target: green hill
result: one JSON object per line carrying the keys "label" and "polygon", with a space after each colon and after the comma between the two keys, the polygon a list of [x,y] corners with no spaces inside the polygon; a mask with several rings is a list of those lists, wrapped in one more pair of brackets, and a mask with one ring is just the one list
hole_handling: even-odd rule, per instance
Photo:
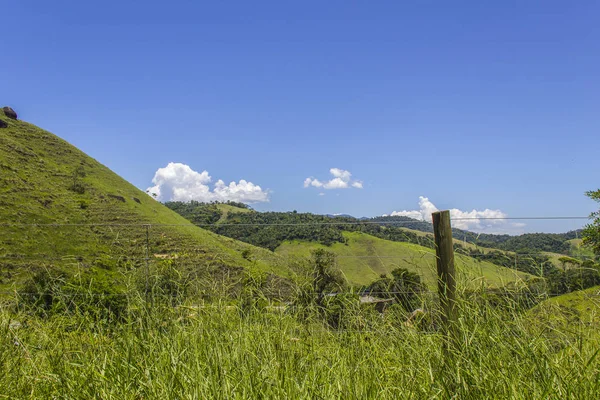
{"label": "green hill", "polygon": [[[394,268],[402,267],[419,274],[423,280],[431,289],[435,289],[437,282],[434,250],[414,244],[390,241],[359,232],[343,232],[346,243],[337,242],[328,247],[315,242],[299,241],[287,241],[276,249],[276,253],[286,257],[308,257],[312,250],[320,248],[328,249],[337,255],[337,264],[350,284],[358,285],[367,284],[378,278],[382,274],[390,274]],[[526,273],[515,271],[484,261],[478,261],[466,256],[456,255],[456,263],[460,281],[467,281],[471,285],[497,287],[529,277]]]}
{"label": "green hill", "polygon": [[565,336],[570,335],[579,335],[582,330],[591,332],[596,335],[600,326],[600,286],[596,286],[584,290],[580,290],[548,299],[542,302],[532,309],[528,311],[527,317],[531,322],[537,326],[541,326],[557,335]]}
{"label": "green hill", "polygon": [[596,286],[585,290],[576,291],[549,299],[544,302],[545,305],[552,305],[565,307],[569,307],[579,312],[583,317],[590,316],[593,312],[597,314],[600,310],[600,286]]}
{"label": "green hill", "polygon": [[216,206],[219,211],[221,212],[221,216],[219,222],[224,222],[227,220],[229,213],[250,213],[254,212],[254,211],[247,208],[242,208],[228,204],[217,204]]}
{"label": "green hill", "polygon": [[[347,243],[347,238],[343,232],[359,232],[382,239],[400,243],[409,243],[433,249],[434,245],[433,235],[421,230],[426,223],[398,217],[385,217],[381,222],[377,219],[361,220],[346,216],[333,217],[308,213],[286,212],[257,212],[228,204],[222,205],[218,204],[170,202],[167,206],[193,222],[205,226],[213,232],[274,251],[284,243],[293,241],[310,242],[327,246]],[[556,269],[549,256],[536,252],[525,254],[485,247],[454,238],[455,251],[460,254],[484,262],[538,276],[544,276]]]}
{"label": "green hill", "polygon": [[0,110],[0,118],[9,125],[0,131],[0,284],[6,285],[23,279],[32,268],[43,266],[69,269],[75,265],[79,267],[123,270],[134,269],[144,265],[147,250],[151,263],[164,259],[178,259],[177,264],[197,273],[210,270],[239,271],[241,267],[251,271],[272,272],[284,277],[290,274],[287,266],[267,250],[221,236],[199,228],[132,185],[100,163],[60,138],[29,123],[6,118]]}
{"label": "green hill", "polygon": [[595,255],[591,248],[583,246],[583,240],[579,238],[575,239],[568,240],[568,242],[571,247],[570,254],[575,257],[588,258],[593,258]]}
{"label": "green hill", "polygon": [[[375,221],[364,222],[348,216],[332,217],[307,213],[285,212],[258,212],[225,204],[217,204],[170,202],[167,206],[197,224],[204,224],[214,232],[272,250],[290,259],[308,258],[312,249],[327,248],[338,254],[338,262],[350,283],[357,284],[367,284],[397,267],[402,266],[420,274],[431,285],[435,285],[435,269],[433,261],[433,234],[400,226],[380,225]],[[489,285],[498,286],[515,280],[514,269],[524,272],[517,277],[526,277],[538,273],[539,260],[528,256],[515,257],[514,253],[486,248],[455,240],[455,250],[461,255],[456,259],[464,265],[463,274],[473,278],[484,277]]]}

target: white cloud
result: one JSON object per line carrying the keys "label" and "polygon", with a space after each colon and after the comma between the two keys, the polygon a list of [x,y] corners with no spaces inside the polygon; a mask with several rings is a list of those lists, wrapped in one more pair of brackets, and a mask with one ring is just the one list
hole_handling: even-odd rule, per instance
{"label": "white cloud", "polygon": [[343,180],[342,178],[337,177],[325,183],[323,186],[326,189],[343,189],[348,188],[348,182]]}
{"label": "white cloud", "polygon": [[333,177],[331,180],[324,182],[312,177],[306,178],[304,181],[304,188],[313,187],[321,188],[326,189],[342,189],[351,188],[363,189],[363,182],[358,180],[353,180],[352,175],[349,171],[336,168],[331,168],[330,173]]}
{"label": "white cloud", "polygon": [[[512,222],[503,218],[508,218],[507,214],[499,210],[493,210],[489,209],[481,210],[463,211],[457,208],[449,210],[452,221],[452,226],[460,229],[478,232],[495,233],[519,233],[524,224]],[[391,213],[391,216],[404,216],[424,221],[431,222],[431,214],[439,210],[427,197],[419,196],[419,210],[411,210],[395,211]],[[500,218],[498,219],[488,219],[490,218]]]}
{"label": "white cloud", "polygon": [[246,203],[265,202],[269,201],[269,192],[254,184],[243,179],[238,182],[232,182],[227,185],[223,180],[217,180],[212,191],[209,184],[213,179],[207,171],[199,172],[195,171],[186,164],[170,162],[166,167],[158,169],[152,181],[155,186],[148,188],[147,192],[160,201],[189,201],[194,200],[204,202],[229,200]]}
{"label": "white cloud", "polygon": [[335,177],[347,182],[349,181],[352,175],[349,171],[340,169],[338,168],[330,168],[330,173]]}
{"label": "white cloud", "polygon": [[304,187],[307,188],[310,186],[319,187],[323,187],[323,183],[317,180],[318,179],[306,178],[304,182]]}

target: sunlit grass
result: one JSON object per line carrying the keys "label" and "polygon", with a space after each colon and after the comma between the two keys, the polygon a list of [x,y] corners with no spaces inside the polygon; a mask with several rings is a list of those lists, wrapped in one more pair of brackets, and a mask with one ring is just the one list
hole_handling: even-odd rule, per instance
{"label": "sunlit grass", "polygon": [[348,303],[343,309],[343,323],[340,329],[333,329],[315,314],[305,320],[281,308],[247,308],[225,303],[171,307],[158,301],[149,309],[141,299],[131,297],[129,311],[123,322],[107,322],[77,313],[40,318],[25,311],[14,312],[7,306],[0,313],[0,393],[7,398],[98,398],[106,399],[233,398],[377,399],[396,398],[523,398],[567,398],[592,399],[600,396],[600,368],[598,331],[573,322],[569,331],[553,331],[552,322],[531,324],[533,318],[541,318],[509,304],[493,308],[485,301],[461,301],[458,340],[447,353],[442,352],[443,337],[436,327],[435,318],[420,327],[405,323],[406,315],[397,308],[390,309],[383,316],[371,309]]}

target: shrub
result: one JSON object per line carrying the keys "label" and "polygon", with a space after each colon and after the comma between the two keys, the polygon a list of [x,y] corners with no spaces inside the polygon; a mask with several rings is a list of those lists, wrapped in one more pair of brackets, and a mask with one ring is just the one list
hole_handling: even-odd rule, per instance
{"label": "shrub", "polygon": [[126,293],[121,290],[109,276],[88,272],[71,276],[62,271],[52,271],[51,268],[45,267],[36,272],[24,285],[22,289],[18,292],[19,304],[26,307],[32,312],[41,316],[48,316],[60,314],[82,314],[90,317],[94,320],[120,320],[124,317],[127,306],[127,300]]}
{"label": "shrub", "polygon": [[245,250],[242,250],[241,255],[244,259],[249,260],[252,253],[251,250],[247,249],[243,249]]}
{"label": "shrub", "polygon": [[67,277],[65,273],[60,271],[53,271],[51,266],[45,266],[38,270],[29,278],[18,292],[18,301],[20,305],[26,306],[36,313],[43,315],[51,313],[53,309],[57,307],[63,286],[65,285]]}
{"label": "shrub", "polygon": [[80,182],[75,182],[71,184],[68,189],[76,193],[80,194],[84,194],[86,189],[85,190],[85,186]]}
{"label": "shrub", "polygon": [[151,293],[154,299],[159,301],[163,300],[174,306],[182,303],[188,294],[190,287],[190,281],[189,277],[180,271],[176,264],[176,260],[167,259],[159,262],[151,278]]}
{"label": "shrub", "polygon": [[396,268],[391,273],[393,277],[389,278],[383,274],[379,279],[370,284],[364,291],[364,293],[371,294],[377,297],[384,298],[394,298],[406,311],[411,312],[421,305],[422,300],[421,298],[426,289],[418,274],[411,272],[404,268]]}
{"label": "shrub", "polygon": [[87,275],[73,277],[62,289],[67,312],[83,314],[91,318],[96,321],[105,320],[121,321],[125,317],[127,309],[127,294],[116,285],[115,282],[104,276],[97,274],[85,274]]}

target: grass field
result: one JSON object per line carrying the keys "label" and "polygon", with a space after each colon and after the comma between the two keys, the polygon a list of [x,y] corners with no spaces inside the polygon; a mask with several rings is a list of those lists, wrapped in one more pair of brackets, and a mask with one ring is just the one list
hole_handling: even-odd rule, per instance
{"label": "grass field", "polygon": [[596,286],[585,290],[577,291],[551,298],[539,304],[529,312],[533,315],[541,316],[540,320],[549,321],[555,324],[555,328],[557,332],[566,332],[580,328],[597,331],[600,329],[600,286]]}
{"label": "grass field", "polygon": [[593,311],[597,310],[600,305],[600,286],[590,288],[566,294],[547,300],[547,304],[571,307],[579,311],[583,314],[589,314]]}
{"label": "grass field", "polygon": [[[425,283],[431,288],[435,288],[437,280],[434,250],[413,244],[389,241],[365,234],[356,232],[344,232],[344,236],[347,240],[347,244],[336,243],[331,246],[324,246],[317,243],[296,241],[292,242],[286,242],[276,249],[276,253],[288,258],[308,257],[311,251],[320,248],[328,249],[337,255],[337,263],[349,283],[357,285],[367,284],[378,278],[382,274],[388,274],[395,268],[401,267],[420,274]],[[470,280],[473,286],[489,286],[496,287],[528,277],[529,275],[521,272],[517,272],[485,261],[477,261],[469,257],[457,255],[456,260],[457,269],[464,279]]]}
{"label": "grass field", "polygon": [[130,299],[134,305],[122,324],[97,321],[84,314],[58,315],[43,319],[5,307],[0,310],[0,396],[8,398],[195,399],[396,399],[400,398],[423,399],[592,399],[600,397],[600,360],[598,356],[599,336],[596,330],[578,330],[579,321],[572,321],[571,329],[558,332],[549,328],[547,324],[531,323],[531,317],[540,322],[543,315],[518,312],[514,307],[494,308],[484,302],[459,302],[458,342],[442,353],[443,337],[437,330],[424,331],[404,323],[405,315],[392,308],[383,316],[369,309],[347,306],[344,312],[344,326],[340,329],[329,328],[317,318],[299,319],[292,313],[239,308],[217,304],[173,308],[157,305],[146,310],[142,302]]}

